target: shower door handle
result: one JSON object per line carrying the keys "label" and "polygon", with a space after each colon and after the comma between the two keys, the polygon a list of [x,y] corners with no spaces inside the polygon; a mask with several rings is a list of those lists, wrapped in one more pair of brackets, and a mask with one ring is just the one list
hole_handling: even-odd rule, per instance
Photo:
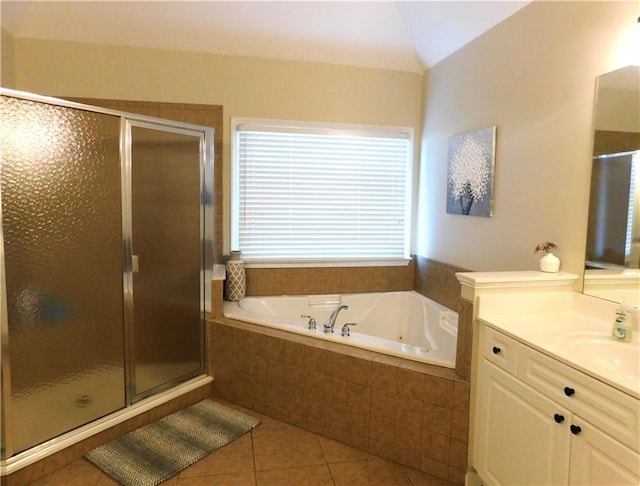
{"label": "shower door handle", "polygon": [[132,273],[138,273],[139,271],[138,255],[132,255]]}

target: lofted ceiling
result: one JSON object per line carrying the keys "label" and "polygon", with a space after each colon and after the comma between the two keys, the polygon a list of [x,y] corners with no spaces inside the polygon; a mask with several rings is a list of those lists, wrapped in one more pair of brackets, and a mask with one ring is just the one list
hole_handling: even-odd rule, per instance
{"label": "lofted ceiling", "polygon": [[531,1],[339,1],[125,1],[22,1],[0,0],[2,28],[16,38],[47,39],[98,44],[148,47],[219,54],[340,64],[416,72],[422,72],[527,5]]}

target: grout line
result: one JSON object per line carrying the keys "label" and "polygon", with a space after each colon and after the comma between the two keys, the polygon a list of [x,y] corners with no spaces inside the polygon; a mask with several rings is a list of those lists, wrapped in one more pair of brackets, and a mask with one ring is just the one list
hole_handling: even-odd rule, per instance
{"label": "grout line", "polygon": [[322,446],[322,444],[320,440],[320,435],[316,433],[315,432],[315,437],[323,456],[324,461],[330,476],[331,480],[334,485],[335,486],[336,482],[331,469],[330,464],[327,459],[325,455],[325,452]]}
{"label": "grout line", "polygon": [[252,453],[254,480],[254,485],[257,486],[257,471],[255,455],[254,439],[253,435],[255,428],[251,430],[251,445]]}

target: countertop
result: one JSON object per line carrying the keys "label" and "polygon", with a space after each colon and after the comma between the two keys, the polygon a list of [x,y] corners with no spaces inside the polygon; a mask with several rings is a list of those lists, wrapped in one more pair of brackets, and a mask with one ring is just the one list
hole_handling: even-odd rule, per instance
{"label": "countertop", "polygon": [[482,313],[482,305],[478,319],[489,326],[541,352],[614,387],[640,400],[640,361],[638,353],[640,346],[640,333],[636,330],[630,343],[617,342],[610,337],[612,323],[571,308],[566,308],[555,311],[496,313],[496,305],[491,305],[488,313]]}

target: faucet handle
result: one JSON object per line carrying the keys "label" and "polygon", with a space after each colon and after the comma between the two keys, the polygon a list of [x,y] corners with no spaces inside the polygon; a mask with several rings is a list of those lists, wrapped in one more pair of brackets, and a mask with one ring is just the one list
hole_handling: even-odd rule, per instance
{"label": "faucet handle", "polygon": [[315,330],[316,328],[316,322],[315,318],[309,315],[301,314],[301,317],[310,319],[309,320],[308,323],[308,329],[311,330]]}
{"label": "faucet handle", "polygon": [[354,322],[349,322],[351,323],[346,323],[342,328],[341,333],[342,337],[349,337],[350,335],[350,330],[349,326],[355,326],[358,324]]}

